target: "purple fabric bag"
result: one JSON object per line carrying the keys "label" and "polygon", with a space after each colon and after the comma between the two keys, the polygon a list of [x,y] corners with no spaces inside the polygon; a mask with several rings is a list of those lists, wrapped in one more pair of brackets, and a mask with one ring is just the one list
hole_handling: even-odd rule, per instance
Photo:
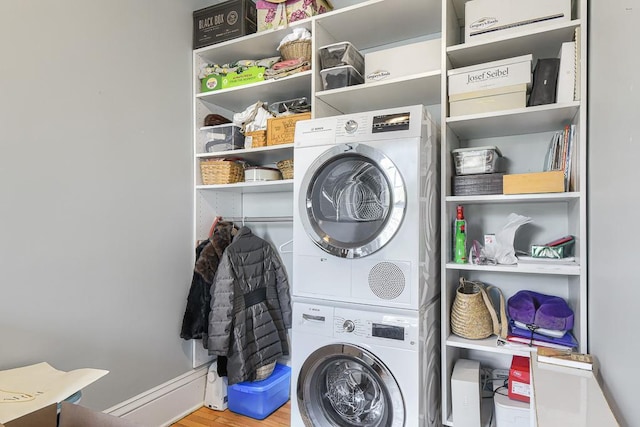
{"label": "purple fabric bag", "polygon": [[574,313],[564,299],[535,292],[523,290],[518,292],[509,299],[507,304],[508,314],[511,319],[533,326],[535,328],[541,328],[553,330],[567,331],[573,329],[574,319]]}

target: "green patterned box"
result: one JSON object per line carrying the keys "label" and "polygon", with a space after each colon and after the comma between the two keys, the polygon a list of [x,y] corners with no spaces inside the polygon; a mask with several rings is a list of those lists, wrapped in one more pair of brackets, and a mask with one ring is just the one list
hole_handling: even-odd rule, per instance
{"label": "green patterned box", "polygon": [[252,66],[239,72],[234,72],[226,74],[210,74],[201,80],[201,92],[215,91],[264,81],[264,75],[265,67]]}

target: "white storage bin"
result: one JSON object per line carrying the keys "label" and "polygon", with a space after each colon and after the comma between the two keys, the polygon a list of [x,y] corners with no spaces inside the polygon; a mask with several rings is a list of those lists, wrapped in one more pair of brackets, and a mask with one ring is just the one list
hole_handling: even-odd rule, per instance
{"label": "white storage bin", "polygon": [[457,175],[479,174],[499,172],[500,166],[499,162],[502,156],[500,150],[494,146],[488,146],[484,147],[464,148],[452,150],[453,159]]}
{"label": "white storage bin", "polygon": [[365,54],[365,71],[364,75],[366,83],[378,81],[386,79],[392,79],[414,74],[423,73],[440,69],[441,63],[441,38],[430,40],[400,46],[369,53]]}
{"label": "white storage bin", "polygon": [[571,20],[571,0],[474,0],[465,2],[465,43],[484,42],[517,32],[527,31],[558,22]]}
{"label": "white storage bin", "polygon": [[213,126],[209,126],[200,128],[201,132],[203,132],[205,139],[203,147],[203,152],[217,152],[244,148],[244,136],[241,131],[241,128],[235,125],[230,123]]}

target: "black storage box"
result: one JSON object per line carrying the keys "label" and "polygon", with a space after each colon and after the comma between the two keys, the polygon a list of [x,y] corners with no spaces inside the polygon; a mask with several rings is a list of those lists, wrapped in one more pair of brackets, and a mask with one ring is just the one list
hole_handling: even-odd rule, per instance
{"label": "black storage box", "polygon": [[257,13],[255,3],[250,0],[231,0],[226,2],[195,11],[193,13],[193,48],[195,49],[229,40],[235,38],[256,32]]}
{"label": "black storage box", "polygon": [[452,177],[452,191],[454,196],[488,195],[493,194],[503,194],[503,179],[504,173],[491,173],[487,174],[465,175]]}

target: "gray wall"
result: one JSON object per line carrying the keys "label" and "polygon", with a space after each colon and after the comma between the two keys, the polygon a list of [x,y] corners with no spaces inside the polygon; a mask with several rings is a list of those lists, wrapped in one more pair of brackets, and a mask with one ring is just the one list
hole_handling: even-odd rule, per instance
{"label": "gray wall", "polygon": [[90,366],[110,370],[109,374],[84,391],[83,404],[102,410],[191,370],[189,347],[178,337],[193,265],[191,110],[191,12],[204,2],[165,0],[135,0],[85,1],[8,0],[0,2],[0,370],[46,361],[61,371]]}
{"label": "gray wall", "polygon": [[640,376],[637,369],[640,350],[637,316],[640,299],[640,286],[635,270],[640,253],[637,215],[640,211],[640,200],[638,186],[640,179],[640,111],[638,107],[640,62],[640,20],[637,1],[594,1],[590,3],[589,74],[589,257],[589,312],[590,350],[600,361],[603,384],[606,394],[622,425],[640,426],[640,408],[637,397],[637,387]]}

